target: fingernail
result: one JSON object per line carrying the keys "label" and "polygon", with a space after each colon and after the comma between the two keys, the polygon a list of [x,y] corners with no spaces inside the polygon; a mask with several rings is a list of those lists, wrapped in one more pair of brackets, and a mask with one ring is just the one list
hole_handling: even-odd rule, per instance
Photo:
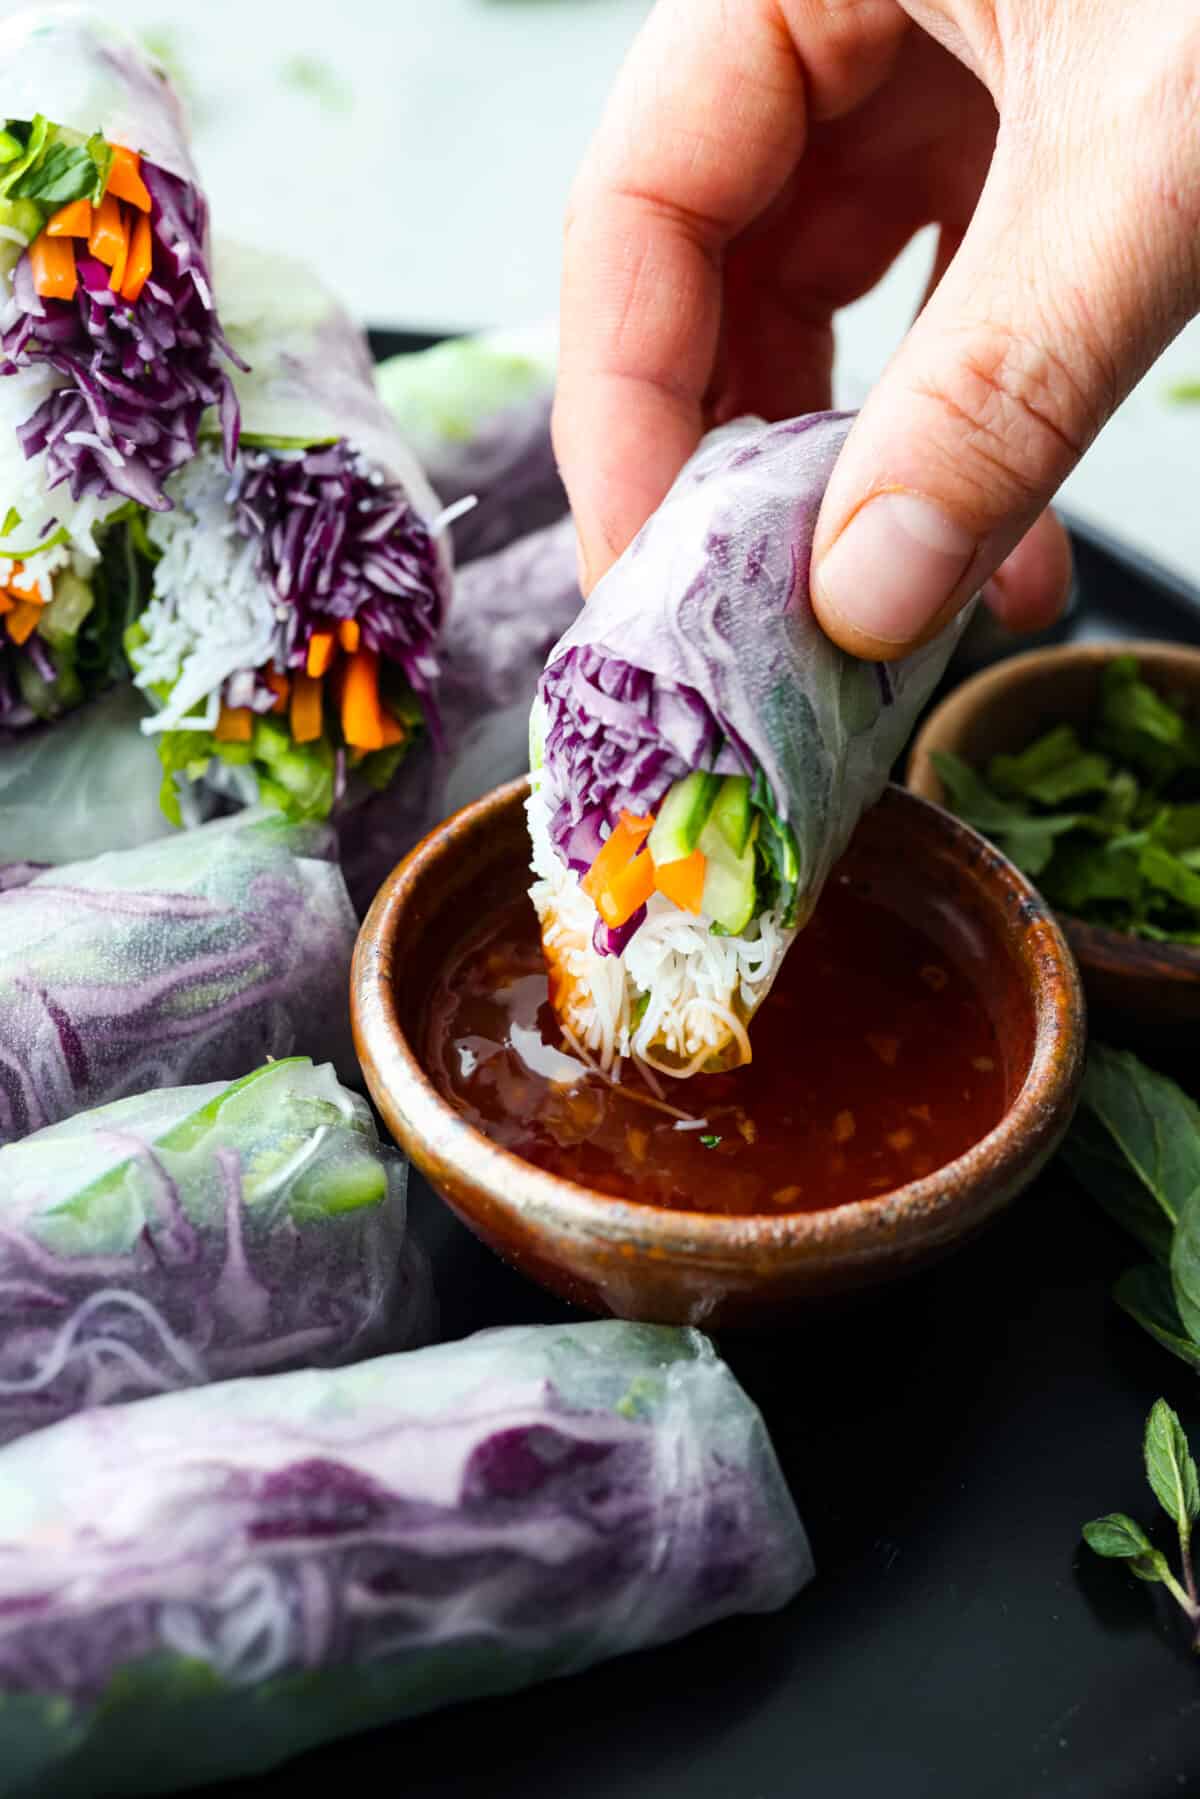
{"label": "fingernail", "polygon": [[918,637],[945,606],[971,560],[976,547],[974,537],[927,499],[907,493],[882,493],[869,500],[850,521],[818,567],[815,584],[826,607],[858,631],[883,642],[904,643]]}

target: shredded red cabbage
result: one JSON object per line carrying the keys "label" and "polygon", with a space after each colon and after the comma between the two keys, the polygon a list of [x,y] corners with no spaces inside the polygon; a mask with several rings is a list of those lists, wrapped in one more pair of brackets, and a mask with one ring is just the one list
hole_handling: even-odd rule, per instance
{"label": "shredded red cabbage", "polygon": [[699,694],[687,685],[666,683],[593,645],[571,648],[546,669],[538,689],[546,720],[545,757],[551,839],[563,860],[577,873],[588,868],[623,809],[641,817],[656,810],[670,786],[696,768],[712,768],[721,773],[745,773],[747,768]]}
{"label": "shredded red cabbage", "polygon": [[231,466],[240,431],[237,401],[229,376],[219,365],[220,354],[237,363],[219,328],[208,272],[206,202],[197,188],[143,159],[140,171],[152,197],[153,273],[135,304],[123,300],[109,289],[110,270],[86,255],[78,260],[79,289],[72,301],[43,301],[35,291],[28,251],[17,264],[12,288],[17,317],[0,335],[0,376],[40,364],[67,378],[20,427],[17,436],[27,459],[45,453],[48,488],[67,481],[73,498],[118,494],[156,511],[172,508],[162,486],[167,476],[195,454],[201,418],[209,406],[219,407],[227,465]]}
{"label": "shredded red cabbage", "polygon": [[260,541],[259,574],[289,610],[286,658],[290,667],[304,667],[312,633],[351,618],[358,620],[364,645],[401,669],[410,688],[420,699],[433,733],[439,728],[432,696],[439,669],[435,649],[443,623],[447,597],[436,544],[401,485],[374,474],[345,440],[296,455],[246,451],[235,504],[237,523],[244,536]]}

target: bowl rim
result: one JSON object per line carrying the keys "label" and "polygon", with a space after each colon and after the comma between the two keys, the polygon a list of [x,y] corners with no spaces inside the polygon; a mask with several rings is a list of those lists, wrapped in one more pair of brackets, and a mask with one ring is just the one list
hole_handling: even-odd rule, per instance
{"label": "bowl rim", "polygon": [[932,1173],[884,1193],[823,1210],[737,1215],[670,1209],[618,1198],[547,1172],[493,1141],[466,1121],[438,1092],[402,1029],[392,988],[391,946],[400,916],[426,871],[445,855],[464,825],[476,825],[526,799],[529,777],[519,777],[473,802],[442,822],[395,868],[381,887],[359,933],[352,970],[351,1010],[356,1051],[365,1070],[374,1065],[391,1095],[403,1088],[402,1121],[392,1126],[400,1144],[420,1168],[432,1143],[455,1174],[489,1193],[502,1209],[551,1222],[560,1235],[611,1243],[652,1241],[658,1255],[679,1254],[702,1266],[707,1251],[718,1262],[740,1251],[794,1252],[806,1258],[819,1249],[870,1254],[870,1241],[904,1216],[919,1219],[935,1241],[938,1224],[963,1206],[966,1195],[1032,1163],[1041,1166],[1061,1137],[1082,1076],[1085,1034],[1084,1000],[1078,971],[1060,926],[1027,879],[980,835],[951,814],[892,782],[886,791],[891,801],[932,814],[955,845],[1016,894],[1024,923],[1040,940],[1024,957],[1033,1001],[1034,1042],[1022,1084],[991,1131]]}
{"label": "bowl rim", "polygon": [[[1020,677],[1051,664],[1100,665],[1124,655],[1143,657],[1150,651],[1193,665],[1200,682],[1200,647],[1161,639],[1093,639],[1071,644],[1047,646],[1013,655],[967,678],[942,699],[924,719],[911,744],[905,766],[904,789],[934,805],[941,803],[911,785],[932,750],[939,748],[939,729],[949,714],[969,715],[995,693],[1009,687],[1012,676]],[[1200,946],[1143,939],[1050,907],[1073,948],[1095,966],[1135,975],[1141,962],[1153,964],[1144,971],[1158,979],[1186,983],[1200,979]]]}

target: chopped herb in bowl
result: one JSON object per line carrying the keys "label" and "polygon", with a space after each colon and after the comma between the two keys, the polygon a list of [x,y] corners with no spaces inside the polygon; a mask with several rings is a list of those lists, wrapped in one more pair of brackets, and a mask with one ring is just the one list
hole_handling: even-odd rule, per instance
{"label": "chopped herb in bowl", "polygon": [[1069,724],[1059,725],[1018,753],[993,755],[981,772],[950,752],[931,753],[951,810],[986,835],[1037,884],[1052,906],[1087,922],[1155,941],[1200,945],[1200,730],[1177,699],[1157,692],[1141,679],[1135,657],[1119,656],[1106,665],[1085,737]]}

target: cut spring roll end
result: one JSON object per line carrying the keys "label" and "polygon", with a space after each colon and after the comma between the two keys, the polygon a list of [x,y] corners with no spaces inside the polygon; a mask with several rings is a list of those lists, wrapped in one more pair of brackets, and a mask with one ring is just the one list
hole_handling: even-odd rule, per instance
{"label": "cut spring roll end", "polygon": [[631,1057],[675,1079],[736,1068],[752,1060],[748,1024],[768,994],[798,928],[780,902],[758,909],[737,935],[722,929],[710,913],[680,905],[656,887],[640,905],[641,919],[621,947],[623,928],[613,929],[551,842],[544,781],[536,774],[527,807],[535,879],[529,892],[539,920],[553,1006],[565,1028],[606,1073]]}

